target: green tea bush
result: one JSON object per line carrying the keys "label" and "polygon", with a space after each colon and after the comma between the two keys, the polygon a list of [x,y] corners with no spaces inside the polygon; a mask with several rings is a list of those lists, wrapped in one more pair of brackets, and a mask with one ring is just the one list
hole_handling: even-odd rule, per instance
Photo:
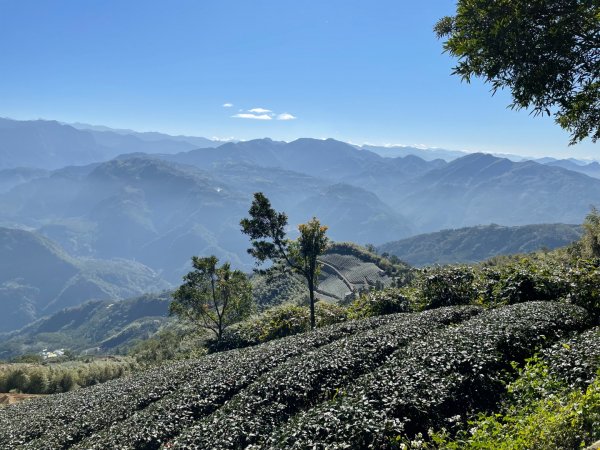
{"label": "green tea bush", "polygon": [[[209,341],[208,346],[209,350],[214,352],[246,347],[305,332],[310,330],[310,312],[308,307],[294,304],[285,304],[268,309],[256,317],[233,326],[225,331],[221,341]],[[336,304],[320,301],[315,304],[316,326],[321,327],[347,320],[347,313],[345,308]]]}
{"label": "green tea bush", "polygon": [[391,448],[432,428],[453,429],[472,413],[494,408],[505,392],[504,382],[516,372],[510,361],[520,361],[569,332],[587,327],[587,313],[577,306],[552,302],[530,302],[481,312],[478,307],[454,307],[423,312],[394,314],[355,321],[351,320],[247,348],[211,354],[196,360],[177,361],[84,389],[37,399],[0,409],[0,449],[207,448]]}
{"label": "green tea bush", "polygon": [[[260,376],[285,361],[358,332],[378,327],[392,319],[386,317],[345,323],[319,329],[303,334],[269,342],[260,346],[209,355],[199,360],[174,364],[144,372],[142,377],[119,380],[88,389],[87,396],[77,396],[66,402],[53,402],[43,411],[53,411],[50,426],[46,421],[40,428],[44,431],[26,444],[30,448],[62,448],[69,446],[85,449],[132,448],[152,449],[158,447],[195,421],[213,412]],[[0,443],[3,439],[2,428],[6,425],[15,432],[21,431],[27,436],[31,436],[31,432],[18,427],[8,425],[13,421],[3,421],[0,413]],[[21,405],[17,405],[20,415],[26,408],[30,423],[37,423],[37,414]],[[94,402],[83,407],[79,402],[88,400]]]}
{"label": "green tea bush", "polygon": [[348,308],[348,317],[352,319],[357,319],[404,312],[409,312],[411,308],[409,299],[400,288],[389,288],[379,291],[372,291],[362,295],[351,303]]}
{"label": "green tea bush", "polygon": [[532,354],[538,347],[551,342],[568,332],[585,328],[588,317],[584,310],[574,306],[550,302],[530,302],[491,310],[457,326],[432,332],[422,339],[412,342],[392,355],[384,365],[358,379],[343,395],[300,414],[270,436],[267,443],[271,447],[302,449],[323,448],[393,448],[406,437],[410,439],[430,428],[454,427],[474,411],[491,409],[496,406],[504,390],[504,382],[513,370],[509,362],[522,360]]}
{"label": "green tea bush", "polygon": [[477,297],[477,291],[474,284],[475,276],[474,271],[471,267],[465,266],[444,266],[442,267],[434,267],[422,269],[411,284],[414,301],[418,309],[431,309],[445,306],[464,305],[474,303]]}
{"label": "green tea bush", "polygon": [[245,448],[251,444],[257,444],[275,428],[295,414],[312,406],[341,394],[347,385],[363,374],[371,371],[383,363],[388,356],[410,342],[421,339],[431,332],[444,326],[462,321],[480,313],[481,309],[474,307],[442,308],[421,314],[404,314],[388,324],[356,334],[317,349],[300,357],[292,359],[262,376],[223,407],[186,430],[174,443],[174,448]]}
{"label": "green tea bush", "polygon": [[541,356],[548,369],[549,374],[556,379],[560,380],[571,388],[585,388],[596,378],[598,369],[600,369],[600,327],[595,327],[580,334],[568,340],[555,345],[542,351]]}
{"label": "green tea bush", "polygon": [[[517,450],[525,448],[535,450],[584,448],[600,439],[600,378],[593,376],[593,380],[586,387],[580,388],[567,385],[567,380],[558,376],[548,365],[548,357],[555,363],[561,361],[560,368],[565,369],[570,363],[576,361],[569,356],[564,360],[565,353],[551,351],[545,358],[532,358],[520,373],[520,377],[508,386],[509,395],[500,412],[493,414],[482,414],[476,419],[469,421],[468,427],[453,437],[445,430],[432,433],[432,441],[436,448],[459,449]],[[569,351],[565,343],[553,347],[555,350],[561,347]],[[596,359],[596,370],[600,366]]]}

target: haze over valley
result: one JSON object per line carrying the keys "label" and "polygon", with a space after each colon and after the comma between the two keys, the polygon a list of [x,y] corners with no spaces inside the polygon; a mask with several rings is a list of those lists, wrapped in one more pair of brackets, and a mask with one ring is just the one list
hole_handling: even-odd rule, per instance
{"label": "haze over valley", "polygon": [[[90,299],[122,298],[177,285],[188,269],[191,254],[213,254],[248,272],[254,265],[246,250],[248,243],[239,230],[239,220],[245,214],[254,192],[264,192],[276,207],[288,213],[293,237],[296,225],[316,216],[329,227],[330,239],[378,246],[424,233],[495,223],[507,226],[550,223],[578,224],[600,196],[600,179],[594,178],[596,164],[571,161],[514,161],[483,153],[463,154],[454,152],[451,157],[430,159],[429,150],[412,149],[403,156],[385,156],[375,148],[354,146],[340,141],[303,138],[288,143],[267,139],[224,143],[198,138],[95,127],[91,129],[48,121],[18,121],[3,119],[0,123],[0,223],[3,227],[2,261],[11,261],[12,270],[3,272],[3,330],[16,329],[41,316]],[[48,288],[41,274],[63,264],[66,275],[52,275],[56,287]],[[564,245],[566,239],[542,239],[524,250]],[[45,267],[15,266],[15,254],[24,261],[49,261]],[[409,252],[395,252],[398,258],[412,261]]]}

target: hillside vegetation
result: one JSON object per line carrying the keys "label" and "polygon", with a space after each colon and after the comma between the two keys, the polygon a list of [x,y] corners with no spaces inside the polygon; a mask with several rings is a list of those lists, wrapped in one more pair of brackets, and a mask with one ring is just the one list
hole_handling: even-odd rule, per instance
{"label": "hillside vegetation", "polygon": [[[97,386],[24,402],[0,411],[0,448],[64,448],[97,449],[111,448],[312,449],[372,448],[391,449],[424,448],[520,448],[518,442],[535,442],[534,448],[580,448],[599,439],[596,378],[600,365],[599,303],[598,284],[600,261],[596,256],[599,232],[597,211],[592,211],[584,223],[585,234],[579,242],[559,250],[512,257],[498,257],[475,266],[446,266],[413,271],[402,285],[362,295],[348,306],[318,302],[318,328],[309,332],[307,307],[288,305],[268,309],[261,315],[232,327],[221,343],[225,348],[209,348],[211,355],[172,362]],[[343,244],[344,256],[373,255],[351,245]],[[578,405],[586,405],[586,414],[578,415]]]}
{"label": "hillside vegetation", "polygon": [[[148,294],[124,300],[113,298],[109,300],[87,302],[81,305],[63,309],[36,321],[17,331],[0,335],[0,360],[7,360],[21,355],[40,352],[45,348],[53,349],[64,348],[75,354],[110,354],[127,352],[139,342],[153,336],[167,341],[174,347],[170,353],[177,351],[178,341],[185,330],[178,329],[168,317],[169,304],[172,299],[169,292],[158,294]],[[396,265],[358,245],[349,243],[333,243],[322,258],[332,267],[322,271],[317,298],[335,303],[349,302],[365,289],[381,289],[408,274],[409,268],[403,265]],[[253,296],[258,312],[280,305],[307,305],[308,297],[305,282],[296,275],[283,273],[270,276],[254,275],[251,279]],[[165,330],[166,335],[155,335],[160,330]],[[259,326],[255,331],[260,335]],[[301,325],[298,330],[305,331]],[[167,343],[154,342],[158,345]]]}
{"label": "hillside vegetation", "polygon": [[528,253],[543,249],[553,249],[565,246],[579,239],[582,233],[581,225],[549,224],[510,226],[491,225],[444,230],[437,232],[415,236],[398,241],[390,242],[377,247],[379,252],[394,255],[403,261],[415,266],[438,264],[471,263],[483,261],[498,255],[506,255]]}
{"label": "hillside vegetation", "polygon": [[517,375],[510,361],[522,361],[533,354],[539,346],[548,346],[572,332],[585,329],[590,324],[586,312],[577,306],[547,302],[531,302],[483,312],[477,307],[451,307],[415,314],[400,314],[340,324],[249,348],[211,355],[197,360],[175,363],[91,388],[22,403],[0,411],[0,441],[3,448],[158,448],[162,445],[171,448],[312,448],[316,445],[326,445],[330,448],[360,447],[395,448],[401,443],[433,428],[449,426],[472,412],[495,407],[504,390],[502,381]]}

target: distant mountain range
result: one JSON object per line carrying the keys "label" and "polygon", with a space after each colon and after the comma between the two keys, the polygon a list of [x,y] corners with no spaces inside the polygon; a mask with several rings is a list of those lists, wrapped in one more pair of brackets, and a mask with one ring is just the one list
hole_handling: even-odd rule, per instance
{"label": "distant mountain range", "polygon": [[419,266],[436,264],[471,263],[483,261],[494,256],[533,252],[544,248],[553,249],[567,245],[579,239],[582,233],[582,227],[578,225],[554,224],[547,224],[516,226],[509,227],[492,224],[492,225],[443,230],[438,232],[419,235],[402,240],[384,244],[378,247],[378,252],[393,255],[412,265]]}
{"label": "distant mountain range", "polygon": [[107,128],[87,129],[83,127],[78,128],[54,121],[39,120],[33,121],[18,121],[0,118],[0,169],[12,169],[21,167],[51,170],[70,165],[83,165],[95,162],[105,161],[123,153],[137,152],[154,153],[174,153],[202,147],[210,147],[222,144],[203,138],[164,135],[159,133],[139,133],[127,130],[114,130]]}
{"label": "distant mountain range", "polygon": [[[52,241],[72,260],[129,260],[135,269],[177,285],[189,268],[190,256],[213,254],[249,272],[254,263],[246,252],[250,242],[239,230],[239,220],[246,216],[254,192],[262,191],[270,198],[275,209],[285,211],[289,217],[289,236],[296,237],[296,225],[316,216],[329,227],[328,234],[333,240],[379,245],[422,233],[497,222],[510,226],[538,223],[580,223],[600,197],[600,180],[592,177],[600,167],[571,160],[516,161],[480,153],[460,155],[415,149],[401,157],[385,157],[368,147],[360,148],[337,140],[299,139],[289,143],[265,139],[221,144],[201,138],[117,130],[81,125],[76,127],[48,121],[17,122],[5,119],[0,120],[0,226],[32,230]],[[19,325],[40,316],[61,291],[43,289],[44,300],[31,301],[32,292],[15,284],[21,291],[9,290],[2,303],[15,302]],[[55,300],[56,305],[77,304],[91,296],[83,295]],[[24,261],[36,255],[28,250],[21,255]],[[150,281],[141,288],[148,291],[157,287]],[[427,160],[413,154],[418,152],[428,152]],[[82,271],[83,263],[68,263]],[[130,295],[140,292],[136,283]],[[27,286],[39,286],[32,280]]]}

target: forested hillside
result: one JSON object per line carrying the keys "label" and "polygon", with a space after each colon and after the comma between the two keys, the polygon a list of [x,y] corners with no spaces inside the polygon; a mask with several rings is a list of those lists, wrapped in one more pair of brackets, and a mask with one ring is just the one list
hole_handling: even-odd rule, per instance
{"label": "forested hillside", "polygon": [[414,236],[403,240],[386,243],[378,247],[379,253],[388,253],[412,265],[419,266],[435,264],[470,263],[483,261],[497,255],[507,255],[523,253],[528,253],[542,249],[553,249],[567,245],[579,239],[582,233],[582,227],[577,225],[551,224],[529,225],[508,227],[492,224],[494,225],[461,228]]}

